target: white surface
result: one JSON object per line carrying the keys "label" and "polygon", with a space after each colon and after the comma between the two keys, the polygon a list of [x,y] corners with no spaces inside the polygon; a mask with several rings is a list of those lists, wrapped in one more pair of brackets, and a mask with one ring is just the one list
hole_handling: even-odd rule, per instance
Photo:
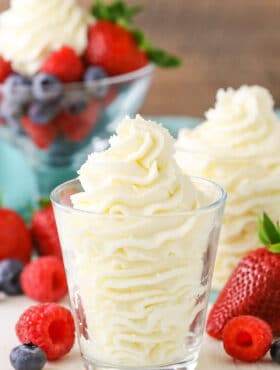
{"label": "white surface", "polygon": [[[10,297],[2,299],[0,296],[0,366],[1,370],[13,370],[9,362],[9,354],[11,349],[15,346],[19,344],[14,329],[16,321],[22,312],[31,305],[35,303],[34,302],[24,297]],[[272,364],[268,355],[266,359],[255,364],[247,364],[238,362],[233,360],[225,354],[221,343],[205,336],[200,357],[199,366],[198,364],[197,370],[271,370],[279,368],[278,364]],[[71,350],[73,351],[60,361],[49,363],[45,366],[44,370],[84,370],[77,345]]]}

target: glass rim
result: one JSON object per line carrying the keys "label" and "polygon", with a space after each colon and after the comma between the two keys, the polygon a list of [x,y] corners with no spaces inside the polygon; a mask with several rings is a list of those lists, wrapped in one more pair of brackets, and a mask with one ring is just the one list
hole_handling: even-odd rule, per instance
{"label": "glass rim", "polygon": [[190,210],[150,215],[130,215],[108,214],[98,213],[91,211],[78,209],[71,206],[65,205],[60,202],[57,198],[57,194],[64,188],[72,184],[80,184],[79,178],[73,179],[65,182],[61,184],[54,188],[50,195],[50,199],[53,205],[62,210],[68,212],[76,212],[80,214],[94,215],[99,217],[112,218],[122,218],[127,217],[141,219],[149,219],[157,217],[162,218],[176,216],[190,215],[194,215],[218,209],[224,204],[227,198],[227,193],[224,188],[217,183],[211,180],[204,178],[194,176],[190,176],[190,178],[193,183],[197,182],[206,184],[211,186],[215,188],[219,191],[219,196],[215,201],[211,202],[205,206]]}
{"label": "glass rim", "polygon": [[[152,74],[156,66],[152,63],[150,63],[145,66],[134,71],[114,76],[110,76],[94,81],[83,81],[68,83],[61,83],[64,90],[71,89],[80,89],[86,87],[94,87],[115,85],[120,83],[124,83],[139,79],[148,76]],[[16,88],[20,89],[25,90],[29,89],[29,86],[19,86]],[[2,83],[0,86],[0,92],[3,88],[4,84]]]}

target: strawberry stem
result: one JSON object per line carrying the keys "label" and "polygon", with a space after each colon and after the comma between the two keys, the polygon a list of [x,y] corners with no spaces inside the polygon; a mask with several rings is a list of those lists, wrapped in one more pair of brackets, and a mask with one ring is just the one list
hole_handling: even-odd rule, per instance
{"label": "strawberry stem", "polygon": [[110,4],[106,4],[101,0],[97,0],[95,4],[92,9],[92,13],[95,18],[99,20],[106,20],[115,23],[124,28],[133,35],[139,48],[146,53],[150,61],[161,67],[168,68],[181,66],[181,60],[177,57],[168,53],[161,49],[153,47],[150,41],[140,29],[133,27],[133,19],[135,15],[142,11],[142,7],[138,6],[128,7],[123,0],[116,0]]}
{"label": "strawberry stem", "polygon": [[262,213],[264,214],[258,218],[258,235],[261,242],[266,246],[268,250],[274,253],[280,253],[280,229],[279,224],[274,224],[273,222],[266,213]]}
{"label": "strawberry stem", "polygon": [[38,204],[41,210],[41,208],[44,208],[50,205],[51,203],[50,199],[48,198],[41,198],[40,200],[39,198]]}

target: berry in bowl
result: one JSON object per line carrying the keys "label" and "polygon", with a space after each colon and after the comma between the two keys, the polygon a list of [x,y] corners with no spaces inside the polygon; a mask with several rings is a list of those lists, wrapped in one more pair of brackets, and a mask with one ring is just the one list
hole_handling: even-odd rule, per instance
{"label": "berry in bowl", "polygon": [[[104,149],[118,122],[127,114],[134,114],[139,110],[149,88],[153,76],[154,66],[174,67],[180,64],[179,60],[159,49],[153,48],[142,32],[132,26],[132,17],[140,11],[139,7],[127,7],[121,0],[106,5],[99,1],[93,6],[90,13],[78,6],[74,0],[54,1],[50,4],[36,0],[32,0],[23,6],[22,1],[14,0],[8,10],[0,15],[0,137],[10,143],[14,144],[22,150],[33,170],[37,181],[38,195],[45,198],[57,184],[75,176],[76,171],[92,148],[96,151]],[[14,28],[15,19],[21,19]]]}

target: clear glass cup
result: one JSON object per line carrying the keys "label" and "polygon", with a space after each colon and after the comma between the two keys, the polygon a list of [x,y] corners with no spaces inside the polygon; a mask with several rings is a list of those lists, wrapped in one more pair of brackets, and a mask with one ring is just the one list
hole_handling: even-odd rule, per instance
{"label": "clear glass cup", "polygon": [[[57,98],[46,101],[39,101],[35,96],[30,82],[30,86],[16,86],[10,91],[5,84],[0,84],[0,138],[9,143],[19,148],[22,152],[33,171],[37,187],[37,198],[43,198],[48,197],[52,189],[63,182],[71,179],[76,176],[76,171],[86,159],[90,152],[102,150],[108,145],[108,140],[115,131],[117,124],[127,115],[133,115],[138,112],[150,87],[155,67],[152,63],[147,66],[126,74],[105,78],[95,81],[82,82],[63,84],[61,93]],[[31,123],[40,117],[41,122]]]}
{"label": "clear glass cup", "polygon": [[217,182],[227,190],[228,197],[222,224],[222,228],[214,272],[212,287],[217,291],[223,288],[235,267],[243,256],[252,250],[257,248],[259,244],[257,218],[264,212],[268,213],[273,220],[277,221],[279,217],[280,187],[280,161],[279,157],[266,155],[258,156],[234,156],[227,153],[216,155],[212,153],[177,148],[176,159],[181,168],[187,173],[193,176],[199,176],[210,179]]}
{"label": "clear glass cup", "polygon": [[193,177],[193,182],[198,190],[201,200],[201,208],[191,211],[168,214],[159,214],[151,216],[133,216],[100,214],[74,209],[71,203],[71,195],[81,191],[81,186],[78,180],[69,181],[56,188],[51,194],[61,243],[68,282],[71,306],[75,320],[81,353],[87,370],[111,368],[116,369],[178,369],[193,370],[196,366],[203,334],[213,269],[226,195],[225,191],[218,185],[210,181]]}

